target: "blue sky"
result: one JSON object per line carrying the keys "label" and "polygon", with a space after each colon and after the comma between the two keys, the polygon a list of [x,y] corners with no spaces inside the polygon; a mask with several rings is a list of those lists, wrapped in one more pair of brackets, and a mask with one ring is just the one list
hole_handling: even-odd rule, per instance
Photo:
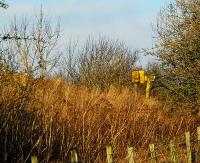
{"label": "blue sky", "polygon": [[[63,40],[70,38],[77,40],[84,41],[90,36],[96,37],[100,35],[108,37],[114,39],[118,39],[123,41],[127,43],[130,48],[134,48],[138,49],[143,48],[152,48],[152,40],[153,34],[151,25],[155,23],[157,15],[161,7],[165,5],[170,0],[28,0],[5,0],[11,6],[6,10],[1,9],[0,12],[1,17],[0,18],[0,30],[4,26],[8,24],[11,19],[15,16],[20,17],[25,16],[29,18],[36,14],[40,10],[41,4],[45,14],[52,18],[53,21],[55,21],[59,18],[61,20],[61,24],[63,31]],[[148,62],[149,57],[141,60],[141,62]]]}

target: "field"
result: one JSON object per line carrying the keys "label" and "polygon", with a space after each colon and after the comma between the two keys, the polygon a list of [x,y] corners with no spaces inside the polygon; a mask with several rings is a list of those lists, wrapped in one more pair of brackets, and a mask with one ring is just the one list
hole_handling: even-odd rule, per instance
{"label": "field", "polygon": [[190,131],[193,136],[196,132],[196,128],[199,124],[199,117],[185,113],[179,113],[173,114],[167,113],[164,105],[153,97],[148,99],[140,92],[130,88],[122,88],[118,89],[112,86],[108,90],[102,91],[98,89],[90,89],[80,85],[67,84],[59,78],[50,80],[35,79],[30,77],[22,76],[5,75],[1,77],[1,87],[0,102],[1,106],[0,115],[1,117],[0,122],[1,126],[0,130],[1,140],[0,138],[1,149],[0,160],[7,162],[13,161],[16,162],[22,162],[30,160],[30,155],[37,155],[40,162],[49,162],[57,160],[63,162],[69,160],[70,149],[78,149],[80,158],[84,162],[105,162],[106,157],[105,148],[107,145],[111,145],[115,154],[115,160],[118,161],[126,156],[128,146],[136,148],[139,156],[143,159],[148,157],[148,149],[150,143],[155,143],[166,142],[175,138],[179,139],[186,131]]}

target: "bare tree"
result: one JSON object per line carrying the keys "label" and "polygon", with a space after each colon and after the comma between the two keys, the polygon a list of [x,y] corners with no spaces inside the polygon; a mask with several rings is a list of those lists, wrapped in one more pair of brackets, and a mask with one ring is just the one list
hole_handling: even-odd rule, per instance
{"label": "bare tree", "polygon": [[16,17],[7,29],[6,27],[3,35],[7,37],[1,38],[1,56],[2,60],[8,67],[16,69],[21,72],[38,76],[44,77],[55,67],[59,60],[59,56],[58,52],[56,48],[58,41],[60,37],[60,24],[58,23],[54,30],[52,27],[50,20],[44,16],[41,9],[39,16],[36,16],[34,21],[32,24],[25,19],[18,23]]}
{"label": "bare tree", "polygon": [[[68,51],[68,58],[66,64],[65,62],[66,67],[67,79],[71,80],[71,82],[75,83],[79,83],[85,85],[89,87],[97,87],[101,89],[107,89],[110,85],[125,86],[130,85],[131,78],[130,73],[132,68],[134,67],[137,60],[137,51],[131,51],[123,42],[108,40],[110,39],[100,38],[96,41],[91,38],[87,40],[82,49],[72,50]],[[73,45],[69,48],[73,49]]]}

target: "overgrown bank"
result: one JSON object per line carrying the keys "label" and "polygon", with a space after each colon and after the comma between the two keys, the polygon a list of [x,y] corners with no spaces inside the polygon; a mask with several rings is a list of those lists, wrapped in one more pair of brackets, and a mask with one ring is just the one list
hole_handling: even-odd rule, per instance
{"label": "overgrown bank", "polygon": [[[132,146],[141,149],[148,149],[148,144],[167,140],[182,135],[184,132],[189,130],[193,132],[199,124],[198,117],[182,115],[176,115],[168,116],[162,111],[163,107],[159,102],[152,98],[148,99],[133,90],[126,88],[118,89],[114,87],[110,87],[108,91],[102,91],[98,89],[89,89],[83,86],[68,84],[59,79],[49,80],[45,80],[21,77],[25,80],[14,80],[18,77],[9,76],[5,79],[2,75],[1,80],[1,93],[0,97],[1,107],[0,114],[1,118],[0,122],[1,126],[0,130],[1,140],[0,138],[1,150],[0,160],[5,162],[14,161],[18,161],[22,162],[30,159],[29,157],[34,154],[38,155],[40,161],[47,162],[51,160],[58,159],[64,162],[68,159],[70,149],[75,148],[79,149],[80,157],[83,162],[102,162],[105,158],[105,145],[112,145],[119,158],[123,158],[126,152],[127,146]],[[9,84],[5,84],[9,79]]]}

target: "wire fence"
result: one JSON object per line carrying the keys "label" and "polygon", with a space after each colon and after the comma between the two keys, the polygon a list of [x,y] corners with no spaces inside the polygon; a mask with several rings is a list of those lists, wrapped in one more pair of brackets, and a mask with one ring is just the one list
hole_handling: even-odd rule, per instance
{"label": "wire fence", "polygon": [[[153,144],[149,144],[149,149],[140,150],[143,152],[141,153],[138,149],[138,151],[133,147],[129,147],[127,148],[127,152],[125,158],[119,158],[117,157],[117,153],[113,152],[115,150],[111,146],[107,146],[105,152],[106,156],[105,160],[108,163],[120,162],[125,163],[200,163],[200,127],[197,127],[197,132],[195,133],[186,132],[184,136],[177,138],[172,139],[174,140],[160,142],[160,143]],[[80,163],[83,161],[79,160],[79,155],[78,150],[74,149],[73,148],[70,152],[70,160],[67,161],[70,163]],[[31,163],[39,163],[37,156],[31,156]]]}

